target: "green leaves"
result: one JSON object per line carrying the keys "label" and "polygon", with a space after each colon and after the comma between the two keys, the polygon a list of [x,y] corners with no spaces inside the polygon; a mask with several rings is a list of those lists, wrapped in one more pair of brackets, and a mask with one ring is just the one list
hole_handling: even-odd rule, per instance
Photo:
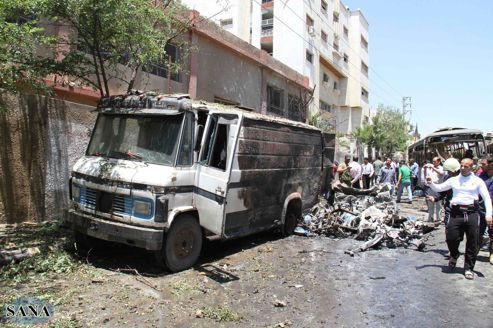
{"label": "green leaves", "polygon": [[404,151],[406,147],[406,144],[410,137],[408,133],[409,129],[409,124],[402,113],[393,108],[380,106],[377,110],[377,113],[370,123],[364,124],[353,132],[353,137],[355,138],[361,143],[365,144],[370,147],[374,147],[377,151],[386,157],[391,157],[397,151]]}
{"label": "green leaves", "polygon": [[[97,88],[101,90],[102,95],[110,95],[108,84],[113,78],[125,83],[131,88],[139,70],[146,64],[152,62],[159,62],[163,55],[166,43],[172,40],[179,44],[186,45],[176,37],[188,29],[188,23],[182,23],[178,18],[183,17],[184,9],[173,1],[171,2],[140,0],[107,0],[103,1],[89,0],[67,0],[63,1],[47,0],[48,4],[48,16],[61,23],[67,23],[75,31],[68,41],[71,46],[69,51],[64,55],[73,57],[73,53],[84,54],[88,59],[85,65],[79,65],[89,71],[91,75],[96,77],[98,81],[93,81]],[[88,74],[77,74],[82,78]]]}
{"label": "green leaves", "polygon": [[[142,65],[152,62],[159,62],[166,66],[168,62],[162,60],[165,46],[169,41],[180,47],[187,48],[187,40],[180,37],[189,27],[185,8],[173,1],[125,0],[2,0],[0,4],[0,87],[12,91],[24,85],[37,90],[47,89],[42,79],[50,74],[65,75],[101,90],[101,95],[109,95],[109,83],[113,78],[132,86]],[[177,72],[181,67],[180,63],[173,63],[168,69]],[[61,35],[48,35],[56,31],[62,31]]]}

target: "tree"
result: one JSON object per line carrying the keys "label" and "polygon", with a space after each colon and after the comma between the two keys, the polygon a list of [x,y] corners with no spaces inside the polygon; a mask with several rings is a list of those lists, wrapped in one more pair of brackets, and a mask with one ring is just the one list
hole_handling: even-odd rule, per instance
{"label": "tree", "polygon": [[309,112],[308,121],[309,124],[314,126],[318,128],[324,132],[334,132],[335,130],[335,119],[330,113],[323,111],[316,111],[318,112],[312,111],[314,112]]}
{"label": "tree", "polygon": [[74,75],[86,83],[91,85],[100,91],[101,96],[110,96],[109,82],[113,79],[118,79],[127,85],[127,92],[132,90],[138,72],[148,64],[153,63],[159,63],[168,70],[176,72],[182,67],[179,62],[171,63],[168,59],[168,55],[164,51],[166,45],[172,43],[181,48],[182,52],[188,52],[187,41],[179,37],[189,29],[191,22],[185,15],[186,9],[174,0],[107,0],[103,1],[93,0],[46,0],[46,16],[59,24],[67,24],[73,32],[59,42],[66,45],[65,57],[79,60],[79,73]]}
{"label": "tree", "polygon": [[[47,56],[46,54],[52,54],[57,44],[56,38],[46,35],[44,30],[41,26],[38,13],[43,6],[43,0],[1,0],[0,5],[0,88],[9,91],[14,92],[21,88],[26,88],[38,91],[47,91],[43,78],[50,74],[68,74],[72,73],[73,62],[70,62],[70,58],[58,60],[53,56]],[[40,53],[39,49],[45,49],[45,56]]]}
{"label": "tree", "polygon": [[374,118],[373,118],[371,123],[364,124],[353,132],[353,137],[357,139],[357,141],[368,146],[376,149],[376,152],[386,157],[392,157],[396,151],[404,151],[406,147],[407,142],[410,138],[410,125],[403,114],[397,109],[387,106],[385,107],[380,105]]}

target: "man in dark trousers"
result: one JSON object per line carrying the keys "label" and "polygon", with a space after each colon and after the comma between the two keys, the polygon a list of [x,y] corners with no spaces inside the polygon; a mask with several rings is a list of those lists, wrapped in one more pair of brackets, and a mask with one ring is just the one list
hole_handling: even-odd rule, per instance
{"label": "man in dark trousers", "polygon": [[450,201],[451,209],[450,218],[448,223],[446,240],[450,253],[449,268],[455,268],[459,254],[459,246],[461,240],[465,232],[467,238],[464,265],[464,275],[466,279],[474,279],[474,273],[473,271],[476,260],[480,219],[478,202],[480,196],[484,199],[486,211],[485,216],[488,227],[493,228],[492,213],[492,205],[490,196],[483,180],[473,174],[472,169],[473,163],[472,159],[465,158],[461,162],[460,175],[451,178],[440,184],[433,183],[431,177],[427,177],[427,183],[433,191],[442,192],[452,189],[453,195]]}
{"label": "man in dark trousers", "polygon": [[[493,200],[493,157],[488,157],[481,160],[482,166],[482,170],[478,177],[482,179],[485,183],[490,196]],[[481,218],[479,236],[479,243],[478,252],[483,240],[483,236],[486,229],[485,212],[486,205],[483,198],[480,202],[481,208]],[[488,230],[489,239],[489,261],[493,266],[493,228],[490,227]]]}

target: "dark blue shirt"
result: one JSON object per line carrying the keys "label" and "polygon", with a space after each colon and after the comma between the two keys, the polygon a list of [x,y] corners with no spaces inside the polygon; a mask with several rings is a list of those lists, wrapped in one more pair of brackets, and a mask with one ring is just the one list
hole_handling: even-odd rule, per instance
{"label": "dark blue shirt", "polygon": [[418,177],[419,175],[419,165],[415,162],[413,162],[415,163],[410,166],[411,172],[413,177]]}
{"label": "dark blue shirt", "polygon": [[490,178],[486,172],[482,172],[479,176],[484,182],[485,180],[486,186],[487,188],[491,198],[493,201],[493,176],[491,177]]}
{"label": "dark blue shirt", "polygon": [[396,172],[394,168],[385,166],[380,170],[378,181],[380,183],[387,183],[396,184]]}

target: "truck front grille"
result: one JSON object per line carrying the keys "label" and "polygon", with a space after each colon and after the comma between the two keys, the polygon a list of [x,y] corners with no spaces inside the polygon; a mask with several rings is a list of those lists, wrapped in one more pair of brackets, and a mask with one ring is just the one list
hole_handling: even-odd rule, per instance
{"label": "truck front grille", "polygon": [[119,216],[128,215],[132,215],[132,198],[133,197],[119,194],[114,194],[85,187],[80,186],[80,204],[92,209],[94,209],[100,212],[112,214]]}

